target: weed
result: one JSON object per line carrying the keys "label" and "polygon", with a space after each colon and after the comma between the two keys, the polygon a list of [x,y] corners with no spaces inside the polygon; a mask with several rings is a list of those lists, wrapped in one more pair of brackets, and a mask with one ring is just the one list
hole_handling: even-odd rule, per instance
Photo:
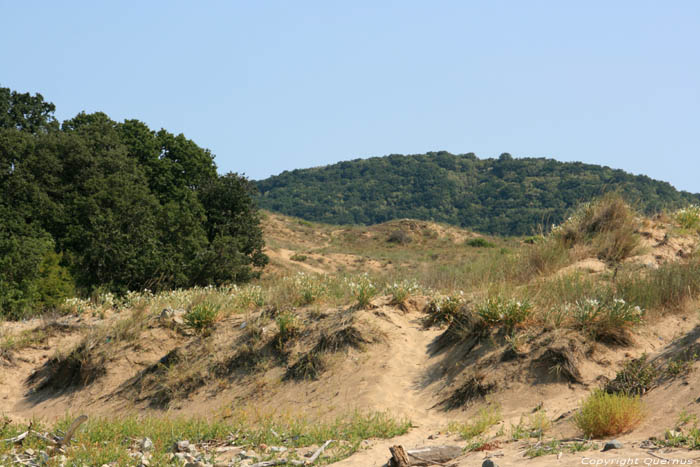
{"label": "weed", "polygon": [[621,434],[629,431],[642,421],[645,415],[644,405],[639,396],[623,394],[609,394],[602,390],[595,390],[588,398],[584,400],[578,412],[574,415],[573,420],[576,426],[587,436],[596,438]]}

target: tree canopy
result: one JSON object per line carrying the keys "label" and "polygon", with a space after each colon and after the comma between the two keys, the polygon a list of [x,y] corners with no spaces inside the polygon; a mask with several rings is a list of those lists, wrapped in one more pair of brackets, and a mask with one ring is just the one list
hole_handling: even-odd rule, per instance
{"label": "tree canopy", "polygon": [[259,205],[264,208],[309,220],[340,224],[373,224],[399,218],[412,218],[444,222],[491,234],[514,235],[531,234],[541,226],[561,222],[573,207],[611,190],[616,190],[642,211],[652,212],[698,202],[700,195],[678,191],[669,184],[641,175],[637,176],[607,167],[576,162],[565,163],[543,158],[514,158],[506,152],[497,158],[479,159],[473,153],[456,155],[443,151],[411,156],[393,155],[348,161],[322,167],[290,171],[256,182],[260,191]]}
{"label": "tree canopy", "polygon": [[70,293],[101,290],[119,293],[146,288],[157,289],[240,282],[256,277],[267,262],[257,209],[253,200],[255,186],[234,172],[219,177],[212,154],[181,134],[173,135],[165,130],[153,131],[145,123],[135,120],[116,122],[103,113],[81,113],[59,125],[53,114],[55,107],[40,95],[22,94],[0,87],[0,269],[0,316],[21,317],[41,307],[54,306]]}

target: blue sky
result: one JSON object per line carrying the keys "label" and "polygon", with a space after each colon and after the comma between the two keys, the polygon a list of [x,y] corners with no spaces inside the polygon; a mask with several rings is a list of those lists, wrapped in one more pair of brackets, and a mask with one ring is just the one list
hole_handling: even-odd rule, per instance
{"label": "blue sky", "polygon": [[584,2],[538,1],[395,1],[248,1],[37,2],[0,0],[0,86],[40,93],[57,105],[57,116],[64,120],[81,111],[104,111],[116,120],[138,118],[153,128],[182,133],[213,152],[221,172],[237,171],[257,180],[290,169],[315,166],[361,157],[440,150],[491,157],[507,151],[517,157],[540,156],[602,164],[668,181],[682,190],[700,191],[700,1],[588,1]]}

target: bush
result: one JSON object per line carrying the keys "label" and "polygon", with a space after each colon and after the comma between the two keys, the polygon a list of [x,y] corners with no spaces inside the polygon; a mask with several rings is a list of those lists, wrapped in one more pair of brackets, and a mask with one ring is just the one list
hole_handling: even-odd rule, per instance
{"label": "bush", "polygon": [[491,248],[496,247],[494,243],[490,242],[485,239],[481,237],[476,237],[478,238],[473,238],[466,241],[466,245],[471,247],[480,248]]}
{"label": "bush", "polygon": [[689,229],[696,229],[700,228],[700,205],[690,205],[686,207],[678,210],[673,213],[673,218],[682,228]]}
{"label": "bush", "polygon": [[209,302],[205,302],[193,306],[184,316],[185,323],[197,332],[204,334],[208,334],[216,321],[218,317],[220,306]]}
{"label": "bush", "polygon": [[628,432],[644,419],[645,413],[643,403],[639,396],[635,396],[623,394],[609,394],[602,390],[597,390],[582,402],[582,406],[573,418],[575,425],[588,437],[596,438],[616,435]]}
{"label": "bush", "polygon": [[566,248],[571,248],[576,245],[585,245],[591,247],[600,259],[612,262],[618,262],[632,254],[639,244],[639,237],[636,232],[639,224],[635,214],[626,202],[618,194],[609,194],[593,202],[582,205],[562,225],[553,227],[552,236],[557,242]]}
{"label": "bush", "polygon": [[296,253],[290,257],[290,260],[298,262],[303,262],[307,260],[308,258],[307,256],[302,254]]}
{"label": "bush", "polygon": [[411,235],[406,232],[402,230],[396,230],[391,232],[387,238],[387,242],[391,243],[406,244],[411,242]]}

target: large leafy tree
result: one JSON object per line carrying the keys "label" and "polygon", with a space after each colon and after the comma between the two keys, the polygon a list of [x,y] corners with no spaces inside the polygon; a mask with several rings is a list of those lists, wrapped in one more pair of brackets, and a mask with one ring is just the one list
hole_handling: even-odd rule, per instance
{"label": "large leafy tree", "polygon": [[256,276],[266,261],[257,211],[252,199],[252,184],[235,174],[218,177],[213,155],[182,135],[174,135],[164,130],[156,132],[137,119],[117,123],[103,113],[81,113],[59,126],[52,115],[54,107],[39,95],[20,94],[0,87],[0,275],[0,315],[19,317],[45,306],[54,306],[76,286],[85,293],[97,289],[119,292],[147,287],[153,289],[244,281]]}

